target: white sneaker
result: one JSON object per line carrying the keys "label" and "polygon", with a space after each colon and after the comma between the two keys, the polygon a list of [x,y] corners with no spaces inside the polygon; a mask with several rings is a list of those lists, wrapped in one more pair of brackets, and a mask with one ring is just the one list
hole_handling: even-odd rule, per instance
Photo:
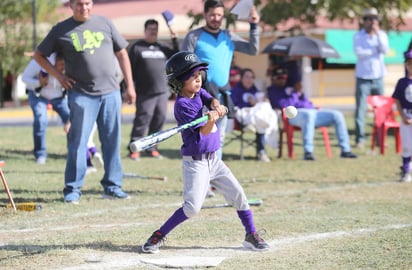
{"label": "white sneaker", "polygon": [[96,168],[92,166],[88,166],[86,170],[86,176],[88,174],[97,172],[97,169]]}
{"label": "white sneaker", "polygon": [[401,178],[400,181],[401,182],[412,182],[412,177],[410,173],[404,173]]}
{"label": "white sneaker", "polygon": [[104,166],[104,162],[102,157],[100,153],[98,152],[97,152],[92,155],[93,164],[99,166],[99,167],[103,167]]}
{"label": "white sneaker", "polygon": [[36,164],[43,165],[46,163],[46,157],[41,156],[36,159]]}
{"label": "white sneaker", "polygon": [[412,181],[412,177],[410,173],[411,172],[405,172],[404,168],[403,167],[403,166],[400,167],[401,173],[401,179],[398,181],[403,182],[410,182]]}
{"label": "white sneaker", "polygon": [[269,162],[271,161],[269,157],[267,155],[265,151],[260,151],[258,155],[258,161],[265,162]]}

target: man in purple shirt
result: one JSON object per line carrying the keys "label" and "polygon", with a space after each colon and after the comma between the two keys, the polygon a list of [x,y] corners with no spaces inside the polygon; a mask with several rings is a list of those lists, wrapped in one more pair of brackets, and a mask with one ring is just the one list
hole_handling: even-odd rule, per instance
{"label": "man in purple shirt", "polygon": [[270,102],[273,108],[280,109],[284,108],[288,106],[293,106],[297,108],[298,112],[297,116],[288,120],[290,124],[301,128],[302,132],[304,152],[304,160],[315,160],[313,155],[314,145],[314,136],[316,127],[334,125],[336,134],[341,151],[341,158],[357,158],[357,155],[353,154],[351,151],[349,140],[349,136],[343,114],[339,111],[330,109],[316,109],[310,100],[306,97],[302,91],[297,91],[292,87],[286,87],[286,83],[288,75],[287,69],[277,68],[273,70],[272,81],[272,85],[267,90]]}

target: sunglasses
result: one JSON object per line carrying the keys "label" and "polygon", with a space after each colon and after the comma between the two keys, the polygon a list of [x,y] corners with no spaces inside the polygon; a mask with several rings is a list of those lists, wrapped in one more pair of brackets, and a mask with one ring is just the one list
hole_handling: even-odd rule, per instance
{"label": "sunglasses", "polygon": [[287,78],[287,74],[277,74],[279,75],[275,75],[271,78],[278,80],[286,80]]}
{"label": "sunglasses", "polygon": [[378,18],[374,16],[370,16],[368,17],[364,17],[363,20],[365,21],[369,21],[378,20]]}

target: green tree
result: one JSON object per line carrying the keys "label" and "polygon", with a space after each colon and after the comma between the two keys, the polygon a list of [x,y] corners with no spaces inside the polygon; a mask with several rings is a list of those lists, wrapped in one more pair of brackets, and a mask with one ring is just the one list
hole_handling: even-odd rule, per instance
{"label": "green tree", "polygon": [[[323,16],[332,21],[348,19],[353,20],[362,14],[365,8],[374,7],[378,10],[382,17],[382,25],[385,30],[398,30],[400,26],[405,24],[404,19],[404,13],[409,10],[412,5],[412,0],[396,0],[392,1],[382,0],[360,0],[348,1],[326,0],[266,0],[268,1],[255,0],[254,2],[261,14],[261,22],[272,26],[275,31],[278,25],[285,22],[290,19],[294,19],[296,24],[287,31],[294,32],[295,30],[302,31],[301,26],[303,24],[314,25],[319,16]],[[203,20],[203,13],[196,13],[190,10],[187,15],[194,20],[190,28],[192,28],[197,25]],[[225,12],[226,20],[226,28],[237,23],[231,12]]]}
{"label": "green tree", "polygon": [[365,8],[375,7],[382,16],[382,25],[385,30],[398,30],[400,26],[405,24],[404,19],[404,13],[409,10],[412,4],[412,0],[399,0],[395,1],[379,0],[364,0],[346,1],[324,0],[268,0],[266,4],[261,7],[261,21],[270,25],[277,29],[277,25],[289,19],[295,19],[296,21],[294,28],[300,28],[300,24],[315,24],[316,18],[320,15],[324,16],[331,21],[348,19],[353,20],[361,16]]}
{"label": "green tree", "polygon": [[24,54],[33,50],[33,19],[32,12],[33,3],[36,3],[37,8],[36,11],[37,22],[49,22],[56,18],[53,14],[57,6],[62,4],[59,0],[44,0],[32,2],[36,0],[21,0],[17,1],[13,0],[0,0],[0,68],[3,72],[10,71],[15,78],[24,68],[30,59]]}

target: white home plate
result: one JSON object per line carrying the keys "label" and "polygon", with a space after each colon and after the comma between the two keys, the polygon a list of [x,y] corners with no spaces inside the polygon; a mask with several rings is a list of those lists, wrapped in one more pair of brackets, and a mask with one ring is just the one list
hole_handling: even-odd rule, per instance
{"label": "white home plate", "polygon": [[181,268],[188,267],[215,267],[219,265],[226,257],[203,257],[183,256],[177,257],[161,258],[155,259],[143,258],[139,259],[144,263],[151,264],[164,267]]}

